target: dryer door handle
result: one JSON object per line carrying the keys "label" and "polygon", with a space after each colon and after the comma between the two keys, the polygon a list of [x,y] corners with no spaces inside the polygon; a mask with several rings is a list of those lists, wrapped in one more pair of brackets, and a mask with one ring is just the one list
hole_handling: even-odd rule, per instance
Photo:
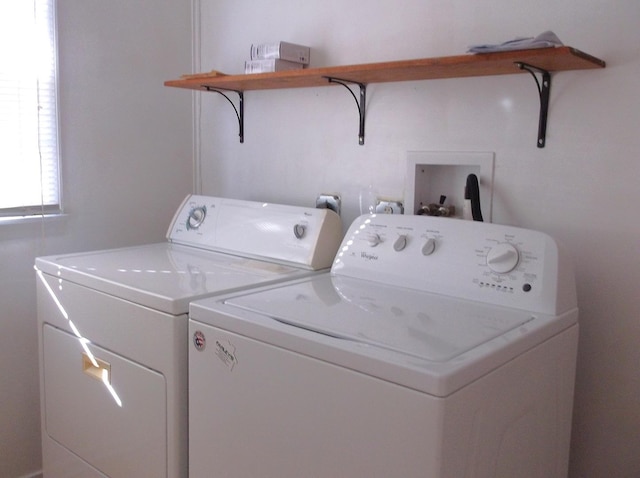
{"label": "dryer door handle", "polygon": [[89,376],[103,383],[105,379],[105,371],[108,378],[108,383],[111,383],[111,366],[109,363],[91,356],[91,358],[86,352],[82,352],[82,364],[83,372]]}

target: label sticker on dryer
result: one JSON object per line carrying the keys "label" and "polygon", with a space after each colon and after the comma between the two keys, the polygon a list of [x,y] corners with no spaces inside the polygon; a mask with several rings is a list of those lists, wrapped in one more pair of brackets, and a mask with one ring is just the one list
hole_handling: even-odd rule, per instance
{"label": "label sticker on dryer", "polygon": [[197,351],[203,351],[206,347],[206,338],[203,332],[199,331],[195,331],[193,335],[193,343]]}
{"label": "label sticker on dryer", "polygon": [[228,341],[224,341],[216,340],[215,345],[215,354],[228,369],[232,371],[234,366],[237,364],[237,358],[235,352],[235,347]]}

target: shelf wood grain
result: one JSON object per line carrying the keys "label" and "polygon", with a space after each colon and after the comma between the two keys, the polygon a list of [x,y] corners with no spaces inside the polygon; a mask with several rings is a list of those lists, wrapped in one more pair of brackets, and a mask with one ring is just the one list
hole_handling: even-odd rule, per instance
{"label": "shelf wood grain", "polygon": [[217,72],[186,75],[180,79],[165,81],[164,86],[200,90],[214,89],[242,91],[331,86],[327,78],[334,78],[362,84],[485,76],[527,73],[518,67],[516,63],[525,63],[534,67],[551,72],[602,68],[606,66],[604,61],[571,47],[561,47],[454,56],[353,65],[303,69],[290,71],[257,74],[227,75]]}

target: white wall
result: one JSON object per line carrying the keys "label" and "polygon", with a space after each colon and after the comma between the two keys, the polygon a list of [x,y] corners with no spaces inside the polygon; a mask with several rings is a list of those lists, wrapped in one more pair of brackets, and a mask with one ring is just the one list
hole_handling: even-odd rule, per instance
{"label": "white wall", "polygon": [[65,219],[52,222],[0,226],[0,476],[10,478],[23,476],[41,469],[39,399],[35,297],[34,258],[38,255],[112,247],[163,240],[170,220],[179,203],[192,189],[192,110],[190,94],[163,87],[163,81],[191,70],[191,3],[162,0],[92,2],[68,0],[58,0],[61,140]]}
{"label": "white wall", "polygon": [[640,102],[637,90],[640,73],[640,3],[635,0],[535,1],[391,0],[273,0],[265,3],[248,0],[202,0],[201,69],[241,74],[251,43],[284,39],[312,46],[312,67],[463,54],[470,44],[501,41],[553,30],[565,43],[608,61],[606,70],[554,74],[546,149],[535,148],[539,105],[533,80],[527,75],[372,85],[368,86],[366,145],[358,146],[356,107],[342,87],[245,93],[245,144],[237,142],[237,124],[230,106],[216,94],[202,94],[201,114],[201,173],[203,193],[311,205],[319,192],[339,192],[343,197],[344,219],[347,224],[358,214],[358,190],[372,183],[381,194],[403,198],[406,151],[495,151],[494,222],[544,230],[567,244],[576,262],[581,328],[571,463],[571,477],[640,477],[640,378],[640,304],[636,298],[640,276],[640,227],[635,209],[640,202],[640,134]]}

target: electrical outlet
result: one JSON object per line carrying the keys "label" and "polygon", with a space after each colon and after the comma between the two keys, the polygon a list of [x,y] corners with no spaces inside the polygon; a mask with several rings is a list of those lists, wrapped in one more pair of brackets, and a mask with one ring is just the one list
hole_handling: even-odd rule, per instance
{"label": "electrical outlet", "polygon": [[376,207],[376,213],[383,214],[403,214],[404,210],[402,202],[398,201],[394,201],[382,199],[378,199]]}
{"label": "electrical outlet", "polygon": [[316,199],[316,208],[324,208],[332,210],[340,216],[341,208],[341,199],[339,195],[333,194],[320,194]]}

